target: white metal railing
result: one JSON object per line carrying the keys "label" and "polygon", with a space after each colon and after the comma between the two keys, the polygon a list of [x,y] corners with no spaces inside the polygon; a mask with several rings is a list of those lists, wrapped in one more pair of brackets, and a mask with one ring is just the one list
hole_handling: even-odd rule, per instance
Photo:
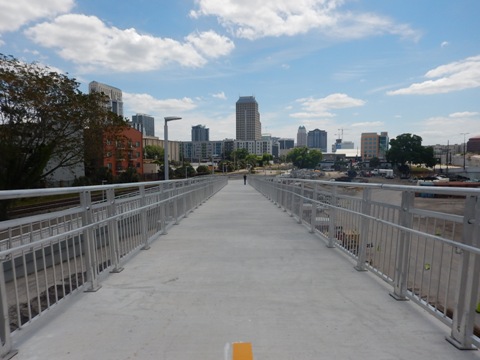
{"label": "white metal railing", "polygon": [[446,339],[458,348],[469,349],[480,346],[480,313],[480,294],[479,290],[480,270],[480,189],[439,187],[435,186],[413,186],[306,180],[281,177],[271,178],[251,175],[249,183],[257,190],[324,240],[328,247],[340,249],[356,260],[357,271],[371,271],[392,286],[392,296],[398,300],[412,300],[451,327],[451,335]]}
{"label": "white metal railing", "polygon": [[61,301],[65,301],[78,291],[97,291],[100,287],[101,278],[109,272],[120,272],[123,265],[131,255],[142,249],[148,249],[151,242],[161,235],[166,234],[169,227],[174,225],[226,185],[227,176],[208,176],[181,180],[70,188],[0,191],[0,201],[12,199],[35,197],[49,197],[61,195],[77,196],[79,206],[49,213],[0,222],[0,359],[9,358],[14,354],[11,337],[44,311],[50,309]]}

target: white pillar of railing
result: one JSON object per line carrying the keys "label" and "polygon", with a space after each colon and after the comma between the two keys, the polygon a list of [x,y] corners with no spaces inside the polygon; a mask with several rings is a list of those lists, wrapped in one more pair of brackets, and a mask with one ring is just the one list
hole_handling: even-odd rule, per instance
{"label": "white pillar of railing", "polygon": [[318,202],[317,196],[318,198],[318,184],[314,182],[312,192],[311,210],[310,225],[310,233],[314,233],[316,228],[317,206],[318,208],[317,200]]}
{"label": "white pillar of railing", "polygon": [[183,205],[184,215],[183,213],[184,218],[187,218],[189,213],[188,203],[187,200],[189,196],[190,188],[189,186],[190,182],[188,180],[183,183],[182,195]]}
{"label": "white pillar of railing", "polygon": [[286,181],[282,181],[280,187],[281,185],[281,207],[283,207],[283,211],[286,212],[287,212],[288,195],[287,188],[287,181],[285,180]]}
{"label": "white pillar of railing", "polygon": [[143,245],[142,249],[147,251],[150,247],[148,241],[148,233],[147,214],[147,210],[145,209],[146,205],[146,196],[145,187],[146,186],[142,185],[139,187],[140,203],[140,208],[141,206],[140,214],[141,240],[142,238]]}
{"label": "white pillar of railing", "polygon": [[118,222],[115,217],[116,213],[115,192],[113,188],[106,189],[108,207],[107,205],[108,229],[109,244],[111,251],[111,257],[113,260],[113,269],[110,271],[113,273],[119,273],[124,269],[120,265],[120,250],[118,230]]}
{"label": "white pillar of railing", "polygon": [[294,215],[294,211],[295,193],[295,183],[292,181],[290,181],[289,184],[289,192],[291,197],[290,200],[290,216],[293,217]]}
{"label": "white pillar of railing", "polygon": [[178,212],[178,205],[179,199],[178,195],[179,193],[177,185],[180,186],[180,183],[176,183],[172,184],[174,185],[172,190],[173,202],[173,211],[174,225],[178,225],[179,224],[178,217],[179,219]]}
{"label": "white pillar of railing", "polygon": [[[463,250],[458,280],[458,289],[456,297],[455,306],[453,310],[453,316],[451,336],[446,339],[457,348],[465,350],[476,349],[472,344],[472,340],[475,316],[475,309],[478,302],[478,275],[480,272],[480,262],[479,255]],[[465,206],[462,243],[479,248],[480,242],[480,198],[477,196],[467,196]]]}
{"label": "white pillar of railing", "polygon": [[299,199],[298,204],[299,202],[298,209],[298,223],[301,224],[303,219],[303,208],[304,200],[303,202],[304,194],[304,190],[305,182],[302,182],[299,191],[300,192]]}
{"label": "white pillar of railing", "polygon": [[[400,237],[396,247],[397,248],[395,266],[394,291],[390,295],[397,300],[402,301],[408,300],[407,295],[408,269],[411,236],[410,232],[400,230]],[[412,215],[409,210],[414,207],[414,192],[408,191],[403,191],[402,193],[401,208],[399,216],[399,221],[400,225],[406,228],[412,228]]]}
{"label": "white pillar of railing", "polygon": [[366,187],[363,191],[362,206],[362,214],[366,215],[361,217],[360,222],[359,237],[357,265],[354,267],[358,271],[367,271],[366,264],[365,266],[366,258],[366,252],[367,246],[369,242],[369,229],[370,219],[365,216],[370,216],[371,210],[371,189]]}
{"label": "white pillar of railing", "polygon": [[86,268],[86,292],[94,292],[101,288],[98,282],[98,263],[96,253],[96,244],[93,230],[90,226],[93,222],[91,200],[91,192],[87,190],[80,193],[80,202],[83,209],[82,216],[82,226],[88,226],[83,232],[83,238],[85,254]]}
{"label": "white pillar of railing", "polygon": [[11,337],[9,316],[8,307],[7,295],[6,291],[4,269],[4,264],[5,258],[0,258],[0,313],[1,321],[3,326],[0,327],[0,359],[9,359],[16,355],[19,351],[12,349],[12,342]]}
{"label": "white pillar of railing", "polygon": [[333,186],[333,188],[331,192],[331,199],[330,203],[331,207],[329,209],[329,223],[328,238],[328,242],[327,247],[332,248],[334,248],[336,243],[337,230],[336,221],[336,212],[337,214],[336,208],[338,200],[337,195],[337,186]]}

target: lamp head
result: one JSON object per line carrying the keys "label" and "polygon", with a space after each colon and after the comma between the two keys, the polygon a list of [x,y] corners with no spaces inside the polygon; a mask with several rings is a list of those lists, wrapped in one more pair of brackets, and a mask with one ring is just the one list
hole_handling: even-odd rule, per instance
{"label": "lamp head", "polygon": [[183,118],[176,116],[167,116],[169,117],[164,117],[165,122],[176,120],[179,120]]}

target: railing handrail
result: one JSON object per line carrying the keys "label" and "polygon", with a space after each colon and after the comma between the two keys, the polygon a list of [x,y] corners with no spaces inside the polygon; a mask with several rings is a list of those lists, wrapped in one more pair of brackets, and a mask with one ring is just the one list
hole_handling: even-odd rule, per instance
{"label": "railing handrail", "polygon": [[[250,176],[250,184],[277,205],[308,227],[331,247],[339,247],[357,260],[356,269],[360,271],[370,270],[395,288],[391,296],[400,300],[411,299],[451,327],[451,336],[446,339],[459,348],[468,349],[480,344],[480,338],[474,335],[475,308],[480,305],[479,281],[480,271],[480,189],[437,186],[427,186],[329,181],[292,178],[283,176],[274,177]],[[429,198],[437,195],[464,198],[463,215],[416,208],[414,200],[416,196]],[[395,203],[372,199],[372,190],[402,193]],[[353,196],[346,191],[353,189],[361,192],[363,196]],[[451,275],[459,273],[459,279]],[[353,230],[344,231],[345,226]],[[449,313],[451,305],[453,316]],[[383,251],[377,256],[376,251]]]}
{"label": "railing handrail", "polygon": [[[0,359],[13,355],[11,336],[52,305],[79,288],[89,291],[95,291],[101,286],[99,275],[107,270],[114,273],[122,270],[122,263],[127,261],[130,255],[141,249],[148,249],[150,243],[158,237],[167,233],[167,229],[183,218],[226,185],[228,178],[221,176],[204,176],[183,180],[178,180],[80,187],[4,191],[0,192],[0,200],[22,197],[49,196],[64,194],[78,194],[80,205],[72,208],[0,222],[0,228],[2,237],[0,255]],[[92,203],[92,193],[102,190],[106,199]],[[133,189],[129,196],[116,195],[115,190]],[[12,334],[11,321],[16,324]],[[10,280],[6,281],[6,271]]]}

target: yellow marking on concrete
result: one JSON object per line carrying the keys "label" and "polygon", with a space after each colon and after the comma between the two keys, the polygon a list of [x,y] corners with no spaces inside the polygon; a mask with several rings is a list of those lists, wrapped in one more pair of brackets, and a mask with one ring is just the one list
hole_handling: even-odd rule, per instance
{"label": "yellow marking on concrete", "polygon": [[233,343],[232,360],[253,360],[253,356],[252,347],[251,343]]}

